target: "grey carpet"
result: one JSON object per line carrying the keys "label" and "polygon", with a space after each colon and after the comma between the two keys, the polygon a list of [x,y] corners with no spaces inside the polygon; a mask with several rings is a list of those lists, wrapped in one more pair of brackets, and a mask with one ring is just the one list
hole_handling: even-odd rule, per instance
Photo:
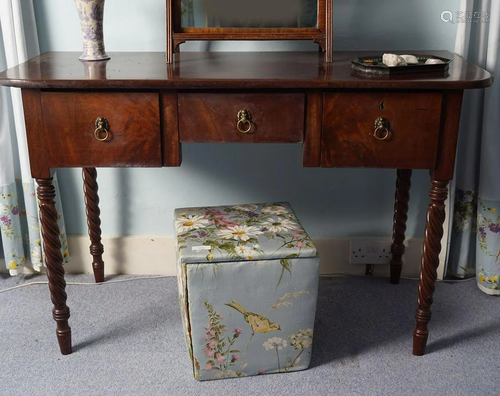
{"label": "grey carpet", "polygon": [[[480,293],[473,281],[458,283],[437,283],[427,354],[416,358],[411,353],[417,286],[417,281],[404,280],[398,285],[390,285],[387,279],[375,278],[338,277],[321,279],[311,369],[300,372],[203,382],[193,379],[183,337],[178,306],[176,278],[145,279],[95,286],[71,285],[67,287],[73,333],[74,353],[68,356],[59,355],[47,285],[34,285],[0,293],[0,395],[261,395],[500,395],[500,299]],[[43,275],[10,278],[5,275],[0,278],[0,290],[28,282],[46,280]],[[66,278],[72,282],[93,282],[89,275],[73,275]],[[107,277],[112,281],[132,278],[130,276]]]}

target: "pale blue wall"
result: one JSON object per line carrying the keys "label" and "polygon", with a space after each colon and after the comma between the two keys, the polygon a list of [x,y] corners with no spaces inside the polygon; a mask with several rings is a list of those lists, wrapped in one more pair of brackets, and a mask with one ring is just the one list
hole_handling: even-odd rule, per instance
{"label": "pale blue wall", "polygon": [[[184,144],[183,149],[183,163],[180,168],[99,170],[99,177],[103,230],[105,235],[172,235],[173,211],[175,207],[232,203],[288,200],[294,206],[305,226],[313,237],[364,235],[391,235],[395,171],[388,170],[332,169],[306,169],[301,167],[301,145],[228,145]],[[459,0],[436,1],[432,0],[407,1],[395,0],[335,0],[334,37],[334,49],[341,50],[383,49],[396,51],[403,49],[445,49],[453,51],[456,25],[442,23],[440,16],[443,10],[459,10]],[[105,38],[107,51],[164,51],[165,43],[164,0],[119,1],[107,0],[105,15]],[[42,51],[81,51],[81,43],[79,23],[72,0],[35,0],[35,8]],[[63,187],[61,192],[69,234],[85,234],[86,230],[80,170],[66,169],[58,172]],[[407,236],[421,236],[423,231],[429,184],[428,171],[414,171]],[[270,43],[267,49],[288,48],[295,45],[316,49],[315,45],[293,43]],[[213,50],[241,47],[241,43],[218,43],[209,46]],[[245,49],[262,49],[262,43],[246,43]],[[204,48],[205,44],[195,44],[190,48]]]}

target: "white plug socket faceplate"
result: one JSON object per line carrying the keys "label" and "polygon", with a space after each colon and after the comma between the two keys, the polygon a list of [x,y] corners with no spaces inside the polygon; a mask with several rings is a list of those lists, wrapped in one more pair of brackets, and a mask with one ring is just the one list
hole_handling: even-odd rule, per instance
{"label": "white plug socket faceplate", "polygon": [[392,238],[376,238],[378,237],[365,238],[359,237],[361,238],[350,238],[349,262],[352,264],[389,264],[392,256],[390,252],[392,242]]}

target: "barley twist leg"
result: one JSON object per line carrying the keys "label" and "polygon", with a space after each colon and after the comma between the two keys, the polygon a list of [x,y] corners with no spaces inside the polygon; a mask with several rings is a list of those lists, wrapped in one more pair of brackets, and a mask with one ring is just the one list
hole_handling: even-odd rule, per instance
{"label": "barley twist leg", "polygon": [[431,321],[431,312],[430,308],[433,301],[433,295],[435,288],[435,282],[437,278],[437,268],[439,264],[439,255],[441,248],[441,241],[443,234],[443,225],[445,218],[445,203],[448,193],[447,186],[449,181],[438,181],[433,179],[430,194],[431,201],[428,208],[420,276],[420,280],[418,292],[418,307],[415,314],[416,320],[416,326],[414,330],[413,341],[413,354],[419,356],[424,355],[428,336],[427,324]]}
{"label": "barley twist leg", "polygon": [[39,201],[41,228],[47,273],[49,284],[49,288],[53,305],[53,317],[56,322],[56,333],[61,353],[64,355],[70,354],[72,350],[71,341],[71,328],[69,327],[68,320],[70,316],[70,310],[66,304],[67,296],[65,289],[66,283],[64,278],[63,259],[61,251],[60,231],[58,224],[58,215],[55,206],[55,189],[52,182],[52,178],[45,179],[37,179],[38,186],[37,191]]}
{"label": "barley twist leg", "polygon": [[393,242],[391,249],[392,258],[390,264],[390,281],[393,285],[399,283],[403,263],[402,261],[402,257],[405,251],[405,247],[404,245],[408,208],[408,204],[410,197],[411,178],[412,170],[406,169],[397,169],[397,175],[396,188],[394,209],[393,232]]}
{"label": "barley twist leg", "polygon": [[98,190],[97,175],[97,170],[93,167],[83,168],[84,191],[88,229],[89,235],[91,241],[90,252],[93,258],[92,265],[96,284],[104,281],[104,263],[102,257],[104,250],[104,248],[101,242],[101,227]]}

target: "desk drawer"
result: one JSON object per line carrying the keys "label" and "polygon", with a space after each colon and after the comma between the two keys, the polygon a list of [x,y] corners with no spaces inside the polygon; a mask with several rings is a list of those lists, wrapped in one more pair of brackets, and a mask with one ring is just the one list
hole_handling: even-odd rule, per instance
{"label": "desk drawer", "polygon": [[[442,96],[438,93],[429,93],[381,92],[379,93],[326,93],[324,97],[323,128],[321,150],[321,164],[325,167],[374,167],[397,168],[431,168],[435,166],[438,144]],[[375,122],[380,116],[388,123],[382,126],[376,131]]]}
{"label": "desk drawer", "polygon": [[[159,98],[158,93],[136,93],[84,92],[75,93],[69,92],[42,92],[43,114],[48,151],[51,165],[55,167],[90,166],[162,166],[161,151]],[[109,128],[109,137],[103,129],[96,133],[96,120],[99,116],[106,118]]]}
{"label": "desk drawer", "polygon": [[[304,107],[305,103],[304,94],[300,93],[179,93],[178,97],[179,121],[179,134],[182,142],[212,142],[271,143],[276,142],[297,143],[303,141],[304,121]],[[238,113],[242,110],[248,111],[244,120],[238,119]]]}

